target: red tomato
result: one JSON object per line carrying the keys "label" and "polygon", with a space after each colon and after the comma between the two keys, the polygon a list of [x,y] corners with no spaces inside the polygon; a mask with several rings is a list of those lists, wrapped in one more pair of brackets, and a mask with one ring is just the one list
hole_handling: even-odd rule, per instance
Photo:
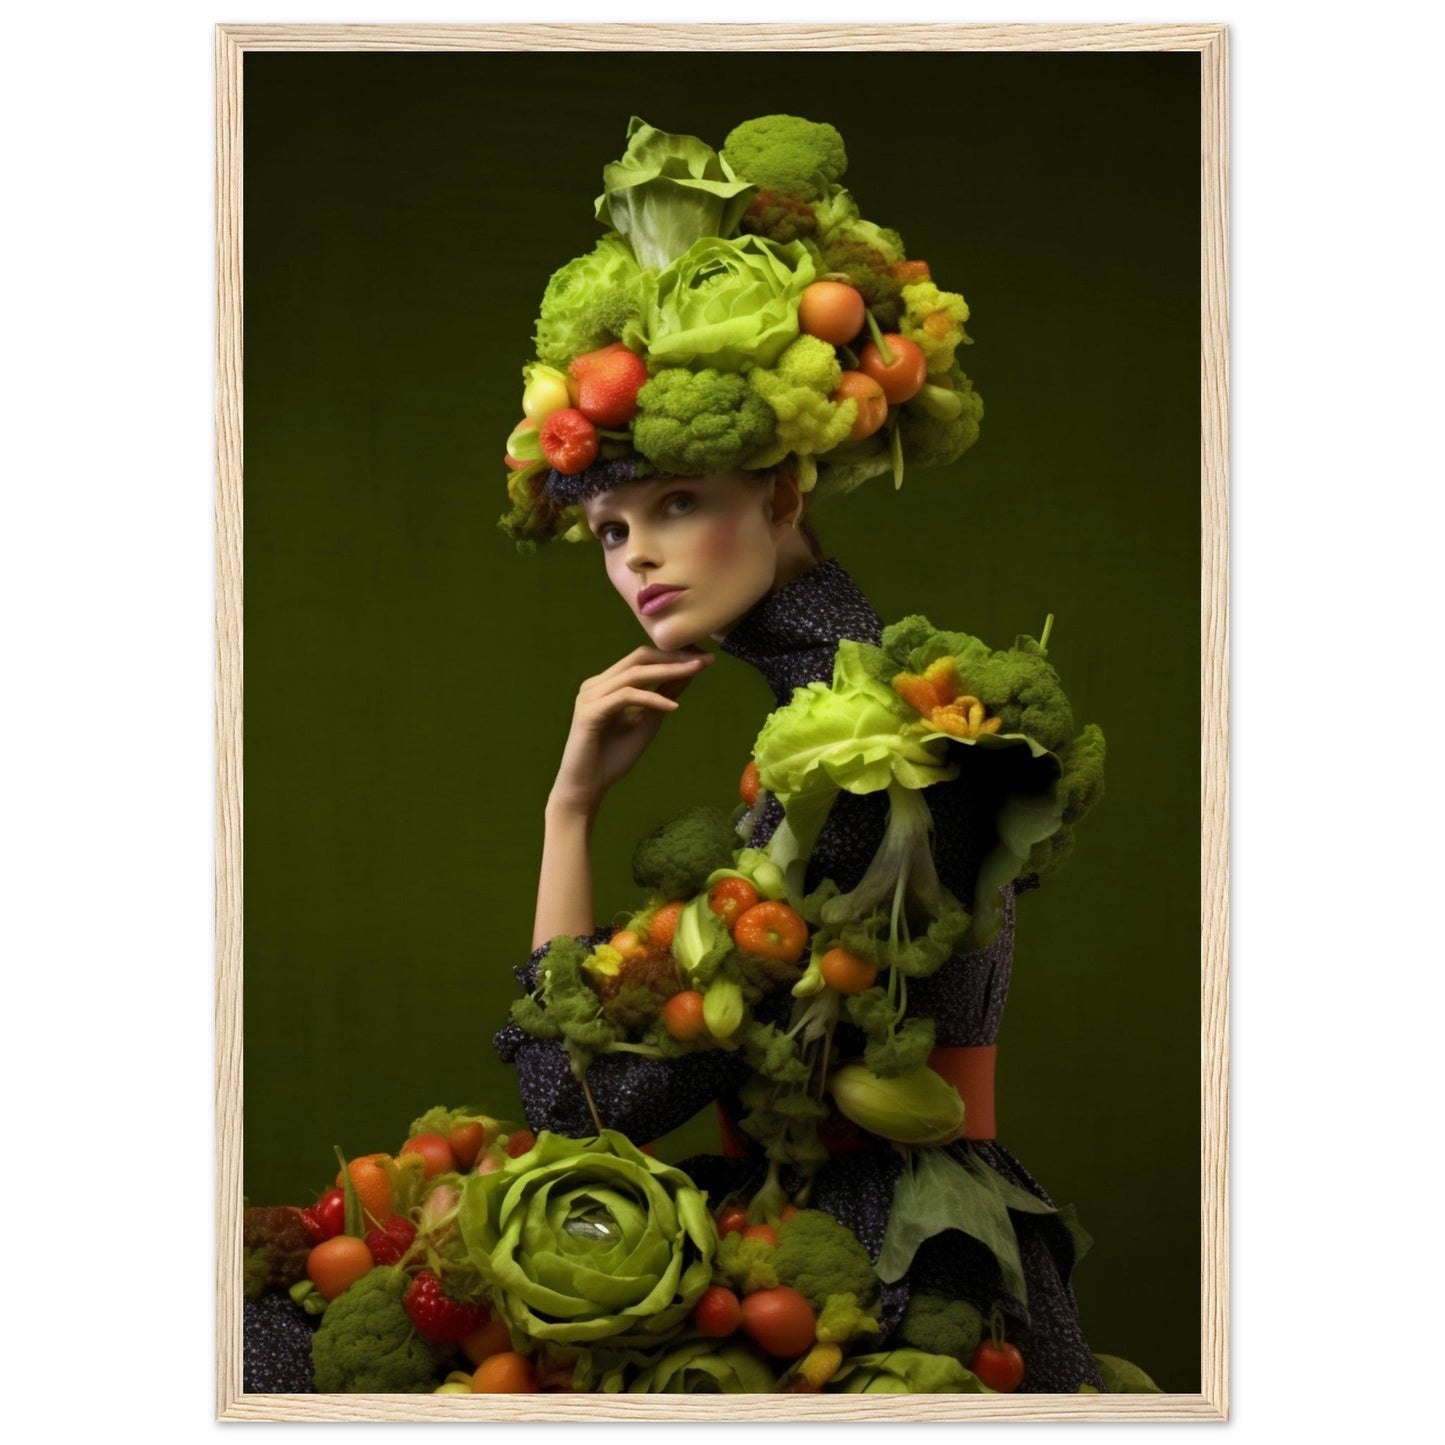
{"label": "red tomato", "polygon": [[447,1139],[439,1134],[429,1133],[418,1135],[408,1139],[399,1152],[400,1156],[414,1154],[421,1157],[425,1166],[425,1177],[430,1178],[437,1174],[456,1170],[457,1163]]}
{"label": "red tomato", "polygon": [[862,372],[879,383],[888,404],[900,404],[915,396],[924,386],[927,376],[927,363],[922,351],[915,342],[896,334],[889,334],[884,337],[894,358],[892,365],[885,365],[880,349],[875,342],[866,343],[859,355],[859,367]]}
{"label": "red tomato", "polygon": [[748,1224],[742,1231],[743,1238],[760,1240],[776,1248],[779,1242],[775,1229],[767,1223]]}
{"label": "red tomato", "polygon": [[706,1032],[703,995],[695,990],[683,990],[671,996],[661,1011],[664,1024],[670,1035],[680,1041],[688,1041],[699,1037]]}
{"label": "red tomato", "polygon": [[742,1309],[738,1297],[732,1290],[722,1286],[712,1286],[705,1291],[694,1308],[692,1319],[694,1325],[703,1335],[713,1338],[724,1338],[737,1332],[742,1319]]}
{"label": "red tomato", "polygon": [[760,900],[757,891],[746,879],[729,877],[721,880],[709,891],[708,904],[710,911],[723,918],[724,922],[731,928],[741,914],[755,905]]}
{"label": "red tomato", "polygon": [[536,1134],[529,1129],[520,1129],[510,1135],[505,1146],[505,1151],[510,1158],[517,1158],[531,1151],[536,1145]]}
{"label": "red tomato", "polygon": [[788,964],[796,963],[807,947],[808,937],[807,924],[795,910],[780,901],[766,901],[753,905],[738,917],[732,928],[734,940],[740,948],[764,958]]}
{"label": "red tomato", "polygon": [[474,1123],[459,1125],[452,1129],[447,1136],[447,1142],[455,1159],[458,1170],[465,1173],[473,1167],[476,1157],[485,1141],[485,1127],[480,1123]]}
{"label": "red tomato", "polygon": [[747,1225],[747,1218],[748,1212],[746,1206],[739,1204],[732,1204],[725,1207],[718,1215],[717,1221],[719,1236],[725,1236],[734,1231],[742,1231]]}
{"label": "red tomato", "polygon": [[345,1217],[345,1197],[343,1188],[335,1188],[324,1194],[312,1208],[311,1212],[319,1227],[322,1239],[329,1239],[343,1232]]}
{"label": "red tomato", "polygon": [[1009,1341],[998,1345],[987,1339],[979,1345],[968,1366],[978,1378],[991,1389],[1001,1392],[1012,1392],[1017,1390],[1024,1376],[1025,1366],[1021,1351]]}
{"label": "red tomato", "polygon": [[780,1359],[791,1359],[802,1355],[813,1346],[816,1335],[816,1321],[808,1299],[788,1285],[774,1288],[755,1291],[745,1296],[741,1303],[743,1332],[768,1354]]}

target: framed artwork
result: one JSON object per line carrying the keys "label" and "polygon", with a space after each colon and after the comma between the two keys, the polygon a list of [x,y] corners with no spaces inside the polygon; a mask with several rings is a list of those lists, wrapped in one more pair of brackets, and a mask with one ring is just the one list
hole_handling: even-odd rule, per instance
{"label": "framed artwork", "polygon": [[[1226,30],[1219,26],[286,26],[217,27],[218,1416],[230,1419],[844,1419],[1215,1420],[1228,1417]],[[392,1152],[435,1105],[523,1118],[516,1076],[494,1049],[529,951],[546,804],[580,686],[639,645],[638,619],[605,586],[601,547],[556,541],[525,557],[496,525],[508,502],[503,452],[518,421],[538,304],[554,271],[596,244],[602,169],[624,153],[633,119],[719,147],[738,123],[771,111],[834,124],[847,142],[847,181],[865,217],[893,228],[969,306],[967,370],[985,409],[977,444],[952,465],[870,480],[809,517],[885,622],[916,614],[1000,646],[1044,630],[1079,723],[1097,722],[1108,740],[1108,788],[1066,865],[1020,901],[1009,1008],[997,1041],[997,1134],[1093,1236],[1071,1280],[1089,1347],[1147,1370],[1160,1393],[786,1393],[261,1394],[242,1388],[242,1212],[247,1205],[310,1205],[333,1185],[337,1159]],[[598,919],[634,905],[633,843],[678,808],[730,800],[772,696],[762,676],[717,656],[598,815],[590,838]],[[710,1108],[650,1144],[668,1164],[718,1149],[718,1118]]]}

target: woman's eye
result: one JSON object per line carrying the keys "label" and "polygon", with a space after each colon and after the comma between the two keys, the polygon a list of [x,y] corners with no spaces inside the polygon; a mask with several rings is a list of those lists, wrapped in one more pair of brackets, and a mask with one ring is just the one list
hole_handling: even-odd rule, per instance
{"label": "woman's eye", "polygon": [[683,514],[693,511],[696,506],[696,499],[690,494],[675,494],[668,499],[667,507],[669,511],[675,514]]}
{"label": "woman's eye", "polygon": [[605,545],[614,545],[625,537],[625,530],[617,524],[605,524],[597,533],[599,540]]}

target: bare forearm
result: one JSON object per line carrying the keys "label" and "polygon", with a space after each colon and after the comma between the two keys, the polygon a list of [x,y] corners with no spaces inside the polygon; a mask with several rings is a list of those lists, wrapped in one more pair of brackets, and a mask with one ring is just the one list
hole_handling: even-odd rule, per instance
{"label": "bare forearm", "polygon": [[590,811],[549,800],[545,815],[544,839],[532,944],[534,949],[558,935],[585,936],[595,931],[590,846],[593,817]]}

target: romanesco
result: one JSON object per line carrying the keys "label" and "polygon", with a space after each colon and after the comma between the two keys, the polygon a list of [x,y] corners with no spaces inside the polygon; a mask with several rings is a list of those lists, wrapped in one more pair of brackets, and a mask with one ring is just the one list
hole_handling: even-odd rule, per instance
{"label": "romanesco", "polygon": [[935,375],[947,373],[952,365],[958,345],[970,342],[963,327],[969,316],[969,308],[962,294],[941,291],[931,280],[906,285],[900,290],[904,308],[900,323],[900,334],[916,343],[924,355],[929,373]]}

